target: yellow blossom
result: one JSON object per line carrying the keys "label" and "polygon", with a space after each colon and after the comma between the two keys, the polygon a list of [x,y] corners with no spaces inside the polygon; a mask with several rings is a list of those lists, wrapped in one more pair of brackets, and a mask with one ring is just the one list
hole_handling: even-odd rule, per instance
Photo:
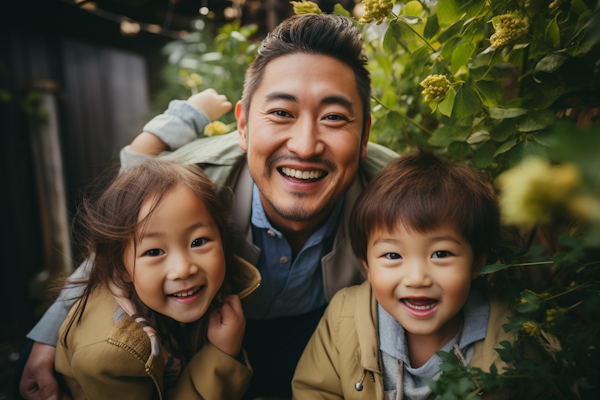
{"label": "yellow blossom", "polygon": [[428,102],[435,100],[440,100],[444,98],[450,86],[450,82],[448,80],[444,75],[434,74],[435,75],[430,75],[423,80],[420,84],[424,89],[421,93],[425,95],[424,101]]}
{"label": "yellow blossom", "polygon": [[201,76],[196,73],[192,73],[191,75],[190,73],[190,78],[198,85],[200,85],[202,83],[202,79]]}
{"label": "yellow blossom", "polygon": [[227,125],[220,121],[214,121],[206,126],[204,131],[204,135],[209,136],[215,136],[222,135],[226,133],[228,133],[229,129]]}
{"label": "yellow blossom", "polygon": [[378,21],[377,24],[380,25],[383,21],[391,11],[394,4],[394,0],[363,0],[364,9],[364,13],[362,17],[359,21],[359,23],[364,24],[374,21]]}
{"label": "yellow blossom", "polygon": [[[582,201],[582,197],[576,192],[581,180],[579,170],[572,164],[566,163],[556,166],[552,166],[547,162],[538,158],[530,158],[517,167],[505,172],[498,177],[497,182],[501,190],[499,201],[503,222],[530,228],[537,223],[546,223],[551,221],[553,216],[566,211],[579,217],[590,217],[597,214],[597,202],[588,200]],[[595,208],[589,205],[594,202]]]}
{"label": "yellow blossom", "polygon": [[490,39],[492,47],[497,48],[502,46],[516,39],[526,31],[527,25],[519,16],[509,13],[500,16],[494,19],[493,25],[496,32],[492,36]]}
{"label": "yellow blossom", "polygon": [[523,323],[522,327],[524,331],[528,334],[533,337],[537,337],[539,336],[541,327],[540,324],[534,321],[528,321],[524,323]]}
{"label": "yellow blossom", "polygon": [[193,79],[189,78],[191,79],[186,79],[184,83],[184,87],[188,88],[186,89],[191,89],[193,87],[197,87],[197,86],[196,82]]}
{"label": "yellow blossom", "polygon": [[322,12],[318,5],[313,2],[305,0],[300,1],[293,1],[289,2],[293,5],[295,15],[310,14],[321,14]]}
{"label": "yellow blossom", "polygon": [[179,76],[183,78],[186,78],[188,75],[188,71],[185,69],[180,69],[179,72]]}
{"label": "yellow blossom", "polygon": [[563,316],[568,313],[568,309],[560,307],[558,307],[554,309],[548,309],[546,312],[546,321],[550,322],[555,319]]}

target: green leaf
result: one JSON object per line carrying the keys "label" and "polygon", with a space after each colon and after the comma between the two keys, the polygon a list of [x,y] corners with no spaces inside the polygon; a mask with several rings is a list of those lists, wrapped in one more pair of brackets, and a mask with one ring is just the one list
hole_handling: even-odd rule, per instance
{"label": "green leaf", "polygon": [[437,13],[439,17],[439,21],[440,25],[445,26],[454,22],[466,14],[468,19],[469,18],[479,14],[485,4],[486,0],[438,0]]}
{"label": "green leaf", "polygon": [[487,168],[493,161],[493,159],[496,149],[489,141],[483,145],[476,150],[474,152],[472,156],[471,160],[475,166],[480,169]]}
{"label": "green leaf", "polygon": [[509,264],[492,264],[490,265],[483,266],[477,269],[476,272],[481,275],[493,273],[507,268],[513,266]]}
{"label": "green leaf", "polygon": [[469,137],[471,128],[469,127],[462,127],[443,126],[435,131],[433,135],[428,141],[432,146],[446,147],[451,143],[455,141],[465,141]]}
{"label": "green leaf", "polygon": [[519,108],[506,108],[508,109],[502,108],[491,107],[488,109],[491,118],[495,119],[514,118],[527,113],[527,109]]}
{"label": "green leaf", "polygon": [[446,29],[447,30],[442,31],[438,37],[438,42],[443,43],[454,37],[456,37],[460,32],[462,28],[464,22],[465,21],[461,20],[456,22]]}
{"label": "green leaf", "polygon": [[526,139],[518,143],[513,147],[512,147],[508,153],[508,157],[509,165],[513,167],[521,163],[525,159],[534,156],[545,158],[547,158],[547,152],[546,148],[539,144],[533,141]]}
{"label": "green leaf", "polygon": [[497,106],[504,101],[505,90],[498,82],[482,80],[483,81],[476,82],[475,85],[480,95],[484,105],[489,107],[493,107]]}
{"label": "green leaf", "polygon": [[410,54],[409,58],[415,74],[419,75],[422,71],[427,62],[431,60],[431,56],[427,47],[428,46],[424,46]]}
{"label": "green leaf", "polygon": [[387,108],[392,109],[396,107],[397,103],[397,97],[393,91],[392,90],[388,90],[381,96],[381,101]]}
{"label": "green leaf", "polygon": [[455,98],[456,93],[454,89],[455,88],[450,88],[447,93],[446,96],[443,101],[439,104],[438,108],[441,113],[449,117],[451,116]]}
{"label": "green leaf", "polygon": [[398,43],[400,39],[399,32],[392,27],[396,24],[391,23],[388,28],[384,36],[383,45],[384,50],[387,54],[391,54],[395,53],[398,47]]}
{"label": "green leaf", "polygon": [[473,53],[476,47],[475,43],[468,42],[464,42],[456,48],[452,55],[452,72],[454,75],[458,71],[461,66],[466,65]]}
{"label": "green leaf", "polygon": [[428,18],[425,26],[423,36],[428,40],[434,37],[438,32],[440,28],[439,26],[437,13]]}
{"label": "green leaf", "polygon": [[549,54],[539,61],[535,67],[533,74],[536,81],[540,82],[551,77],[547,74],[552,74],[557,71],[566,60],[570,58],[564,52],[555,52]]}
{"label": "green leaf", "polygon": [[463,84],[457,92],[456,94],[452,116],[460,118],[469,116],[478,113],[482,108],[482,104],[480,99],[476,92],[467,84]]}
{"label": "green leaf", "polygon": [[553,124],[555,120],[555,116],[553,112],[547,109],[542,109],[544,110],[539,110],[530,112],[524,115],[517,118],[516,121],[518,131],[523,132],[529,132],[541,129]]}
{"label": "green leaf", "polygon": [[498,123],[493,126],[490,131],[490,137],[495,141],[499,142],[503,142],[509,138],[513,134],[517,131],[517,127],[514,119],[503,119]]}
{"label": "green leaf", "polygon": [[444,362],[454,365],[459,366],[460,362],[456,356],[453,353],[442,351],[441,350],[434,353]]}
{"label": "green leaf", "polygon": [[336,3],[334,7],[334,12],[332,12],[336,15],[339,15],[350,18],[352,17],[351,13],[347,10],[339,3]]}
{"label": "green leaf", "polygon": [[[440,55],[443,59],[447,60],[451,60],[452,53],[454,50],[454,44],[456,43],[457,39],[458,38],[452,38],[443,44],[443,46]],[[441,72],[444,73],[446,72]]]}
{"label": "green leaf", "polygon": [[406,6],[404,10],[405,15],[420,17],[423,10],[423,8],[422,4],[418,1],[413,0],[406,3]]}
{"label": "green leaf", "polygon": [[448,150],[447,154],[451,159],[458,160],[463,158],[467,156],[471,151],[470,147],[466,142],[462,141],[455,141],[448,146]]}
{"label": "green leaf", "polygon": [[494,154],[494,158],[500,154],[504,153],[508,151],[514,147],[517,141],[517,138],[513,138],[513,139],[509,141],[502,144]]}
{"label": "green leaf", "polygon": [[490,70],[488,66],[486,65],[475,68],[471,68],[469,71],[471,78],[475,81],[485,80],[496,81],[499,77],[499,73],[495,70]]}
{"label": "green leaf", "polygon": [[550,47],[554,48],[558,48],[560,45],[560,30],[557,21],[556,17],[548,26],[545,33],[545,41]]}

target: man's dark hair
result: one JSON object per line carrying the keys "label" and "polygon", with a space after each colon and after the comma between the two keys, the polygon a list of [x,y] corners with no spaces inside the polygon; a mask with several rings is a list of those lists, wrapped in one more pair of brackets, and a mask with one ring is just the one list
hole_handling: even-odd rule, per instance
{"label": "man's dark hair", "polygon": [[471,244],[475,260],[490,250],[499,235],[499,213],[494,188],[482,175],[465,165],[445,159],[423,150],[403,156],[394,160],[376,175],[356,201],[350,221],[349,232],[354,253],[361,260],[367,260],[367,248],[371,234],[378,229],[393,231],[400,222],[405,225],[406,229],[424,233],[439,227],[449,226],[455,228]]}
{"label": "man's dark hair", "polygon": [[[349,66],[354,71],[358,93],[362,101],[363,115],[363,133],[366,126],[370,111],[370,80],[369,73],[366,68],[367,59],[363,51],[363,42],[361,34],[349,18],[336,15],[326,14],[317,15],[313,14],[305,14],[291,17],[280,24],[268,35],[259,48],[257,56],[246,73],[242,98],[242,103],[247,121],[248,120],[251,98],[261,84],[266,66],[270,61],[282,56],[301,53],[330,56]],[[320,71],[315,71],[316,75]]]}

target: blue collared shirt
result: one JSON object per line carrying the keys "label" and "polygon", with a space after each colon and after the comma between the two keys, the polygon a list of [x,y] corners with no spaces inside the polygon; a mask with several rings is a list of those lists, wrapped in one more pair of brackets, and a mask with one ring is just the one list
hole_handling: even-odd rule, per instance
{"label": "blue collared shirt", "polygon": [[244,306],[244,312],[247,319],[267,319],[305,314],[325,305],[326,301],[323,284],[321,259],[332,250],[336,232],[344,201],[344,197],[338,200],[326,221],[317,231],[312,234],[294,260],[292,260],[292,249],[283,235],[271,225],[267,218],[261,201],[258,186],[253,185],[251,226],[254,244],[261,249],[260,257],[257,265],[262,277],[261,287],[257,290],[249,303]]}

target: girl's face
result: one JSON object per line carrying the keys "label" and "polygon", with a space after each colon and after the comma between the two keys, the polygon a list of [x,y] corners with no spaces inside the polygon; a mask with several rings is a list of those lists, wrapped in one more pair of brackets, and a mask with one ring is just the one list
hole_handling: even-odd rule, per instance
{"label": "girl's face", "polygon": [[[136,250],[132,240],[125,253],[124,260],[126,270],[123,277],[126,282],[132,282],[139,297],[149,308],[180,322],[187,323],[195,321],[203,316],[223,283],[226,268],[222,242],[218,228],[202,202],[182,184],[172,189],[164,195],[148,222]],[[137,221],[140,221],[146,217],[152,206],[152,199],[148,199],[142,207]]]}

